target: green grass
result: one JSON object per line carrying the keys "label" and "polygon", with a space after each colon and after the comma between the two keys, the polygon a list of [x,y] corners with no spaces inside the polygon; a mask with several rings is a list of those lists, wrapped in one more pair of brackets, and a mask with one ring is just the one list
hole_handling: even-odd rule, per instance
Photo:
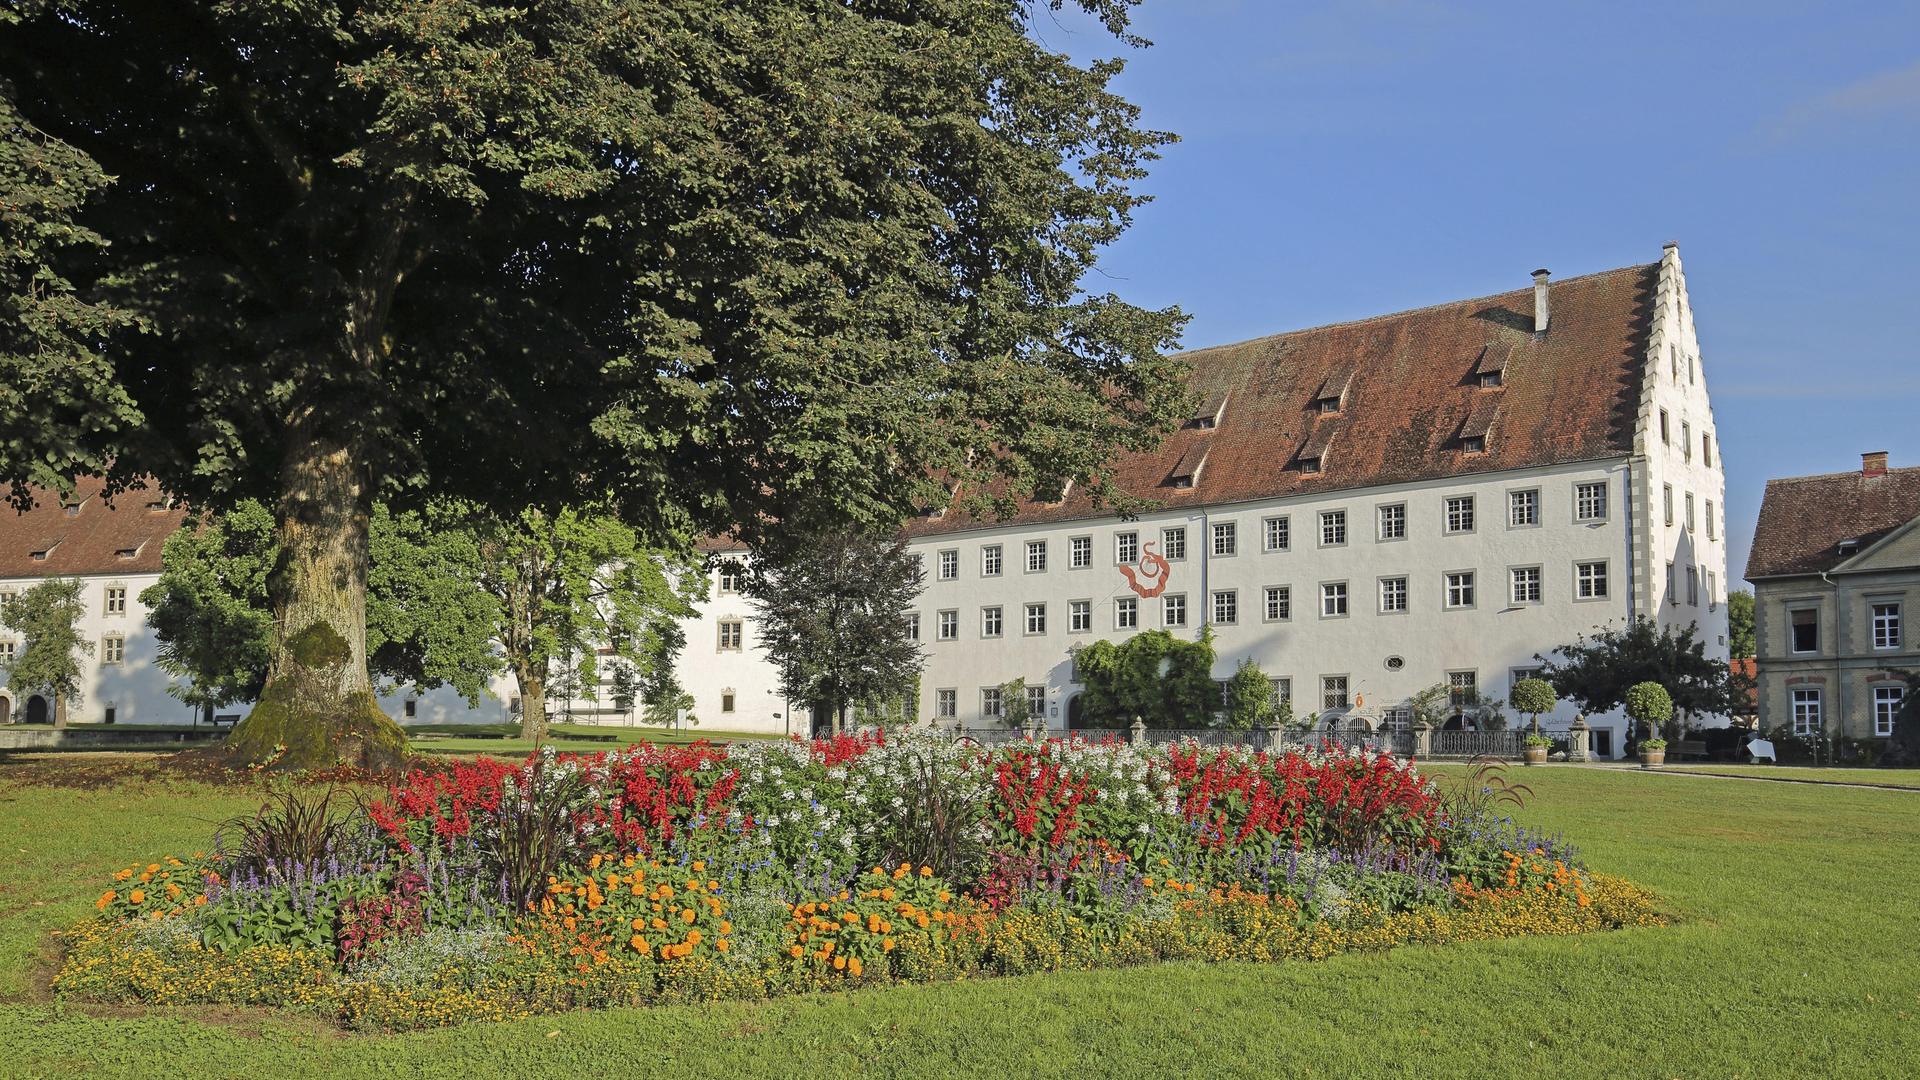
{"label": "green grass", "polygon": [[[622,747],[643,741],[663,745],[683,745],[699,740],[721,743],[738,741],[780,739],[785,735],[698,729],[670,731],[651,727],[609,727],[573,724],[552,724],[546,743],[558,751],[592,753]],[[512,758],[531,752],[536,744],[520,738],[518,725],[426,725],[406,728],[413,751],[437,754],[488,754]]]}
{"label": "green grass", "polygon": [[160,1010],[131,1014],[48,1003],[33,994],[27,968],[49,931],[86,913],[106,874],[133,860],[202,843],[207,820],[251,806],[249,791],[156,783],[90,791],[21,784],[0,764],[0,834],[9,838],[0,890],[0,994],[0,1074],[487,1076],[509,1061],[514,1075],[831,1076],[1546,1076],[1647,1077],[1908,1076],[1920,1054],[1920,971],[1912,952],[1920,937],[1920,794],[1653,776],[1630,771],[1531,769],[1523,777],[1538,792],[1526,818],[1577,837],[1590,863],[1657,888],[1685,921],[1673,927],[1575,938],[1494,942],[1273,966],[1188,964],[855,992],[776,1001],[577,1014],[403,1036],[359,1037],[262,1011]]}
{"label": "green grass", "polygon": [[1838,784],[1852,784],[1920,789],[1920,769],[1863,768],[1720,764],[1664,766],[1667,771],[1738,777],[1756,777]]}

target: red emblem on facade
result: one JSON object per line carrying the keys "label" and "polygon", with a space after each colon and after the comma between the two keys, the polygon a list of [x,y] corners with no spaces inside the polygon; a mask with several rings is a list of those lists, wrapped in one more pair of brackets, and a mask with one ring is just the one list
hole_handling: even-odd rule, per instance
{"label": "red emblem on facade", "polygon": [[1170,575],[1170,566],[1166,558],[1153,551],[1153,541],[1141,545],[1140,569],[1137,574],[1134,567],[1122,564],[1119,568],[1132,589],[1139,597],[1147,599],[1158,597],[1167,587]]}

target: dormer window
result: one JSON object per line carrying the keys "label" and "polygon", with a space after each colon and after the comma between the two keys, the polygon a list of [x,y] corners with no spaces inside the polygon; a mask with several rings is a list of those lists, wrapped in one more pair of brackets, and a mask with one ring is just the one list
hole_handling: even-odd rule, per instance
{"label": "dormer window", "polygon": [[1328,414],[1337,413],[1340,409],[1341,402],[1339,397],[1317,398],[1314,404],[1317,411],[1322,414]]}
{"label": "dormer window", "polygon": [[30,557],[36,561],[45,561],[49,556],[52,549],[50,548],[35,550],[30,552]]}
{"label": "dormer window", "polygon": [[1476,360],[1473,370],[1474,383],[1481,388],[1498,388],[1504,385],[1504,368],[1510,356],[1511,350],[1504,342],[1484,346]]}
{"label": "dormer window", "polygon": [[1298,460],[1299,470],[1304,473],[1317,473],[1321,472],[1322,459],[1318,457],[1303,457]]}
{"label": "dormer window", "polygon": [[1340,368],[1328,374],[1315,392],[1312,401],[1312,408],[1320,414],[1338,413],[1343,408],[1345,395],[1349,388],[1353,375],[1352,368]]}
{"label": "dormer window", "polygon": [[1487,371],[1479,373],[1478,382],[1479,387],[1488,389],[1501,387],[1503,383],[1503,373],[1499,371]]}
{"label": "dormer window", "polygon": [[134,559],[138,556],[140,548],[137,547],[116,549],[115,554],[116,558],[123,560],[130,560]]}
{"label": "dormer window", "polygon": [[1191,488],[1195,486],[1206,464],[1209,448],[1203,444],[1189,447],[1182,455],[1170,474],[1167,483],[1176,488]]}
{"label": "dormer window", "polygon": [[1843,539],[1836,546],[1836,555],[1843,557],[1850,556],[1858,552],[1861,542],[1857,539]]}
{"label": "dormer window", "polygon": [[1486,452],[1486,436],[1463,436],[1460,441],[1460,448],[1463,453],[1476,454]]}
{"label": "dormer window", "polygon": [[1211,395],[1205,400],[1190,419],[1189,426],[1207,431],[1216,428],[1222,420],[1229,393],[1223,391]]}

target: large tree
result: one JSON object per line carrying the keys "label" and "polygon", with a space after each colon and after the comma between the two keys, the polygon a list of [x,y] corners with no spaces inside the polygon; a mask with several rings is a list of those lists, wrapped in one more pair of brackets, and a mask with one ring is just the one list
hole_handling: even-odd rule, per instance
{"label": "large tree", "polygon": [[922,589],[925,575],[918,556],[908,552],[905,540],[861,532],[826,533],[778,557],[756,557],[748,567],[743,590],[756,606],[759,646],[779,673],[786,697],[832,714],[835,731],[845,730],[848,709],[853,703],[894,701],[914,688],[925,656],[908,630],[908,616]]}
{"label": "large tree", "polygon": [[1609,627],[1554,650],[1550,656],[1535,655],[1544,664],[1540,675],[1559,696],[1574,700],[1588,712],[1607,712],[1625,705],[1629,689],[1641,682],[1655,682],[1668,689],[1674,707],[1690,714],[1729,714],[1741,705],[1740,694],[1727,664],[1706,657],[1704,641],[1695,639],[1695,627],[1658,627],[1651,619],[1639,618],[1621,628]]}
{"label": "large tree", "polygon": [[79,625],[85,610],[80,580],[55,578],[42,581],[22,593],[0,599],[0,624],[21,635],[12,661],[0,666],[15,694],[41,692],[53,697],[55,727],[65,727],[69,705],[80,697],[80,655],[92,656],[95,646],[81,634]]}
{"label": "large tree", "polygon": [[618,495],[621,515],[657,542],[695,530],[733,531],[762,550],[843,521],[884,529],[952,489],[981,510],[1072,481],[1101,494],[1115,450],[1151,445],[1181,413],[1185,392],[1168,349],[1182,317],[1080,290],[1084,276],[1142,199],[1131,188],[1167,137],[1141,128],[1135,108],[1108,89],[1119,62],[1073,63],[1028,36],[1029,22],[1071,2],[1126,41],[1130,0],[923,0],[919,3],[690,0],[261,0],[128,4],[113,0],[16,0],[0,50],[8,154],[0,202],[22,209],[31,246],[0,266],[1,284],[40,306],[0,349],[0,386],[48,386],[31,427],[0,419],[0,480],[58,482],[95,470],[122,486],[142,474],[212,510],[255,496],[274,506],[281,557],[271,578],[275,616],[268,685],[233,742],[237,751],[288,743],[287,765],[393,757],[402,740],[373,704],[365,627],[369,521],[376,498],[403,510],[430,494],[468,499],[509,515]]}
{"label": "large tree", "polygon": [[1212,627],[1204,627],[1197,641],[1183,641],[1164,629],[1138,633],[1119,644],[1103,640],[1089,644],[1074,655],[1079,676],[1084,685],[1083,716],[1088,727],[1125,728],[1138,716],[1148,728],[1209,728],[1220,705],[1220,693],[1211,672],[1216,657]]}

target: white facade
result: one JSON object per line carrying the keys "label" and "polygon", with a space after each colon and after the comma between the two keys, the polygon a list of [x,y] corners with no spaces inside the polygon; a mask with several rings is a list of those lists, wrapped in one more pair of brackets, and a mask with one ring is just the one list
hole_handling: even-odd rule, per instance
{"label": "white facade", "polygon": [[[95,723],[190,724],[194,719],[193,709],[165,692],[171,679],[155,665],[155,642],[145,620],[146,610],[138,598],[141,591],[158,581],[155,573],[84,575],[81,599],[85,609],[79,625],[81,636],[93,646],[93,656],[81,658],[81,689],[78,698],[67,701],[69,723]],[[0,713],[12,722],[23,722],[31,715],[51,723],[53,704],[50,697],[7,687],[5,673],[0,671]],[[22,593],[41,582],[38,578],[0,578],[0,596]],[[0,626],[0,656],[9,656],[20,644],[12,631]]]}

